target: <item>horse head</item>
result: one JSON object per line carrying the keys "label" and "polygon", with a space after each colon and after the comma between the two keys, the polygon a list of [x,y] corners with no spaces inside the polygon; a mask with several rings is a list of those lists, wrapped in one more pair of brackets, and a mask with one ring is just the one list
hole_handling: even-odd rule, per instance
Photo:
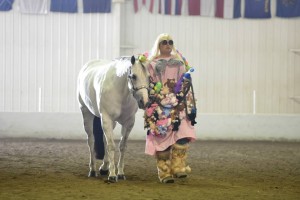
{"label": "horse head", "polygon": [[128,76],[130,81],[133,93],[133,95],[137,101],[138,105],[140,109],[145,109],[149,99],[148,100],[148,96],[149,78],[150,78],[149,73],[147,67],[148,63],[147,61],[143,61],[140,59],[136,59],[133,55],[131,58],[131,62],[132,66],[130,72]]}

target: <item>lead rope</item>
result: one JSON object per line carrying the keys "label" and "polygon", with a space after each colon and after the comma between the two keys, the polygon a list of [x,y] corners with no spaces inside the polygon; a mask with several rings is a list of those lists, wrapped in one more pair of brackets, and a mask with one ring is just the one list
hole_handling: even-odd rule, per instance
{"label": "lead rope", "polygon": [[190,89],[191,89],[192,93],[193,100],[194,110],[191,110],[191,115],[194,111],[195,112],[195,116],[196,118],[196,113],[197,111],[195,97],[193,88],[193,84],[192,84],[191,80],[187,79],[183,80],[188,82],[188,86],[186,92],[185,90],[184,97],[185,109],[186,115],[189,120],[193,122],[191,123],[197,123],[194,120],[196,119],[191,119],[191,116],[189,116],[187,107],[187,103],[186,96]]}

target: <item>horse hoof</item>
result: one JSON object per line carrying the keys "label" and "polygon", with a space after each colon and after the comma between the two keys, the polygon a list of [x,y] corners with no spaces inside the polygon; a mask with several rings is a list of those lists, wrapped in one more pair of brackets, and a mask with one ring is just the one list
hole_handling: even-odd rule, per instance
{"label": "horse hoof", "polygon": [[165,177],[165,178],[161,180],[161,183],[165,183],[166,184],[170,183],[174,183],[174,179],[170,176],[169,177]]}
{"label": "horse hoof", "polygon": [[117,179],[120,180],[126,180],[126,179],[125,175],[121,174],[123,175],[120,174],[118,176],[117,174]]}
{"label": "horse hoof", "polygon": [[186,178],[187,176],[187,174],[185,173],[178,173],[174,174],[174,177],[177,178]]}
{"label": "horse hoof", "polygon": [[88,177],[96,177],[97,175],[95,171],[90,171],[88,175]]}
{"label": "horse hoof", "polygon": [[110,170],[104,170],[100,169],[99,171],[100,175],[104,176],[108,175],[109,171]]}
{"label": "horse hoof", "polygon": [[109,176],[108,178],[108,182],[111,183],[116,183],[117,181],[117,177],[115,176]]}

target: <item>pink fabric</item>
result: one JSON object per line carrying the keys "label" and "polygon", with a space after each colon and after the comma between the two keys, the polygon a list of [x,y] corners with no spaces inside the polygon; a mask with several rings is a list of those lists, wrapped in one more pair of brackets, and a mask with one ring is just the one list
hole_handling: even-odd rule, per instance
{"label": "pink fabric", "polygon": [[185,120],[182,120],[178,131],[176,132],[168,131],[168,132],[164,138],[163,136],[163,138],[151,135],[147,135],[146,140],[146,142],[145,153],[151,155],[155,155],[157,150],[158,151],[162,151],[166,149],[170,146],[176,143],[177,140],[183,138],[190,138],[193,142],[196,138],[195,130],[194,126],[191,126],[190,122],[184,119]]}
{"label": "pink fabric", "polygon": [[[195,127],[191,125],[190,121],[189,121],[185,118],[181,120],[181,123],[179,127],[179,130],[177,131],[168,130],[167,134],[163,137],[151,135],[151,134],[147,135],[146,140],[145,153],[151,155],[155,155],[157,150],[158,151],[162,151],[166,149],[170,146],[174,144],[178,139],[185,138],[190,138],[191,141],[194,141],[196,138]],[[176,82],[178,78],[178,67],[167,66],[164,74],[162,77],[162,81],[163,85],[168,79],[176,78],[175,79]],[[155,76],[155,59],[149,66],[149,72],[154,81],[159,81],[159,78]],[[179,78],[182,73],[185,73],[185,66],[183,65],[179,67]],[[172,57],[165,59],[168,60]]]}
{"label": "pink fabric", "polygon": [[[162,84],[163,84],[168,80],[166,79],[171,79],[175,78],[176,83],[177,81],[177,76],[178,68],[168,66],[170,67],[167,67],[163,76],[162,77]],[[155,76],[154,70],[155,72],[155,60],[153,60],[150,64],[148,68],[150,75],[153,79],[155,82],[160,81],[158,77],[159,76]],[[180,75],[186,72],[185,70],[185,66],[183,64],[181,67],[180,65],[179,73]],[[166,58],[164,59],[169,60],[173,57],[168,57],[170,58]],[[161,59],[163,58],[158,58]],[[178,79],[180,78],[179,76]]]}

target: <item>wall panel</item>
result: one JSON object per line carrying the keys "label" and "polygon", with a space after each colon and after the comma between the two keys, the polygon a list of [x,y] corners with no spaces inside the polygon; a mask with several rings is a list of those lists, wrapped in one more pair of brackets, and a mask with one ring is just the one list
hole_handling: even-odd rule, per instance
{"label": "wall panel", "polygon": [[[120,55],[128,55],[140,53],[150,50],[157,35],[163,32],[168,32],[173,35],[176,45],[196,70],[193,75],[194,87],[196,91],[198,110],[202,113],[253,113],[253,91],[256,90],[256,113],[267,114],[286,114],[300,113],[300,54],[289,49],[300,49],[300,18],[284,19],[275,17],[265,20],[251,20],[242,18],[235,20],[227,20],[208,17],[188,16],[167,16],[155,14],[151,14],[144,8],[135,14],[133,10],[133,4],[131,0],[124,3],[114,3],[112,14],[84,14],[80,12],[76,14],[52,13],[45,15],[33,15],[21,14],[15,9],[10,12],[0,12],[0,112],[78,112],[76,96],[76,77],[82,65],[90,59],[99,58],[111,59]],[[272,11],[273,17],[275,12],[275,1],[272,1]],[[121,7],[121,17],[117,12]]]}
{"label": "wall panel", "polygon": [[[119,56],[119,50],[112,50],[113,46],[120,45],[113,38],[119,38],[119,32],[113,32],[113,22],[119,26],[119,20],[115,22],[115,14],[84,14],[81,12],[75,14],[59,13],[50,13],[46,15],[39,15],[21,14],[15,6],[11,12],[0,12],[0,74],[1,85],[0,90],[0,111],[11,112],[79,112],[76,96],[76,83],[77,75],[80,69],[88,60],[97,58],[110,59]],[[119,5],[113,3],[113,10]]]}
{"label": "wall panel", "polygon": [[[300,107],[299,101],[300,91],[300,55],[290,51],[290,49],[300,49],[300,18],[284,19],[275,17],[275,11],[276,1],[272,0],[271,4],[273,17],[269,19],[248,19],[242,18],[234,20],[219,19],[210,17],[190,16],[169,16],[149,13],[144,7],[137,13],[133,12],[132,1],[127,1],[122,14],[131,21],[122,27],[123,31],[136,30],[131,34],[122,35],[121,42],[124,46],[133,46],[132,52],[139,53],[150,50],[158,34],[168,32],[174,37],[176,46],[196,69],[193,81],[198,101],[198,108],[200,113],[251,113],[255,112],[261,114],[299,113]],[[254,109],[253,96],[253,90],[256,96]],[[129,49],[122,49],[121,53],[127,53]]]}

